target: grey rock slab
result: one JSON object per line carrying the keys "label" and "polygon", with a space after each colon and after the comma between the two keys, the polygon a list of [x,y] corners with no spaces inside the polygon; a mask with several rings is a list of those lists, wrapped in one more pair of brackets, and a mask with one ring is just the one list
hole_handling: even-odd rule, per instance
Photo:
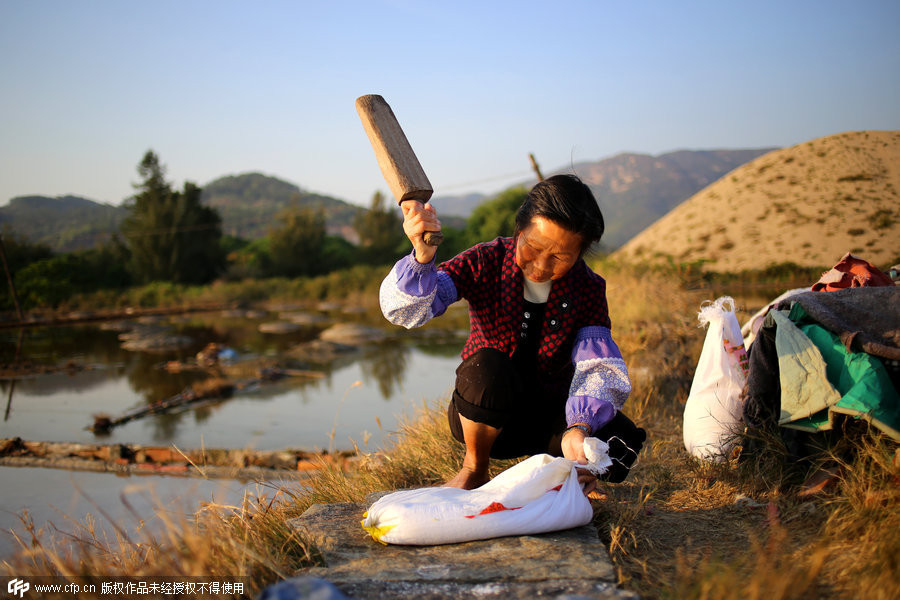
{"label": "grey rock slab", "polygon": [[352,345],[343,344],[317,339],[309,342],[299,344],[289,349],[286,353],[292,357],[309,363],[322,365],[336,362],[340,359],[346,359],[361,351],[359,347]]}
{"label": "grey rock slab", "polygon": [[514,536],[456,544],[429,546],[382,545],[371,538],[360,524],[368,504],[357,503],[315,504],[290,524],[315,543],[327,566],[304,569],[300,574],[330,581],[347,595],[361,600],[404,599],[445,599],[465,597],[518,599],[549,598],[634,599],[636,595],[616,588],[614,570],[606,550],[599,540],[596,529],[588,525],[568,530],[536,535]]}
{"label": "grey rock slab", "polygon": [[332,322],[330,318],[324,315],[317,313],[292,312],[290,313],[283,313],[278,317],[284,320],[292,322],[302,326],[314,326],[323,325]]}
{"label": "grey rock slab", "polygon": [[258,329],[261,333],[282,334],[286,334],[293,333],[299,330],[301,326],[299,324],[287,321],[273,321],[259,324]]}
{"label": "grey rock slab", "polygon": [[320,335],[321,340],[344,344],[355,345],[380,342],[383,341],[389,337],[388,331],[371,327],[364,325],[352,323],[338,323],[323,331]]}
{"label": "grey rock slab", "polygon": [[129,335],[123,342],[121,346],[124,349],[129,351],[162,352],[184,348],[194,343],[192,338],[185,336],[162,332],[150,332],[137,335]]}

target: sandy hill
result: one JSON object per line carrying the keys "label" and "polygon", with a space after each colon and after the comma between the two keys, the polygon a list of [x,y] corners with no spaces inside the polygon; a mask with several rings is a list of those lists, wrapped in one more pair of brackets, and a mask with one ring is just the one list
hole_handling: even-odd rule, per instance
{"label": "sandy hill", "polygon": [[862,131],[838,134],[813,140],[793,147],[772,151],[734,170],[688,199],[627,243],[614,256],[626,261],[665,262],[670,259],[677,263],[704,261],[704,269],[721,272],[764,268],[773,264],[790,261],[802,266],[831,267],[848,251],[885,270],[900,259],[900,131]]}

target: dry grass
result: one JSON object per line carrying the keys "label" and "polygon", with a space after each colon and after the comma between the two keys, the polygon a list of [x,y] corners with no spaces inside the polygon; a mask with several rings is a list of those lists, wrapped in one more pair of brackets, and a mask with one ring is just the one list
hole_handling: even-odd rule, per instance
{"label": "dry grass", "polygon": [[[650,273],[637,277],[611,267],[606,275],[616,338],[634,376],[634,389],[625,411],[649,432],[648,442],[635,469],[625,484],[605,485],[606,499],[595,501],[595,524],[617,570],[620,585],[647,598],[709,599],[900,598],[900,456],[895,445],[881,435],[855,429],[819,460],[839,463],[842,474],[837,486],[818,496],[801,498],[797,485],[809,472],[785,463],[777,440],[768,441],[761,459],[739,465],[702,463],[688,457],[682,446],[681,416],[704,334],[695,321],[701,298],[684,292],[677,278]],[[252,593],[316,561],[316,550],[285,524],[313,503],[359,501],[373,491],[432,485],[451,477],[461,465],[462,449],[450,436],[442,406],[427,407],[402,425],[392,447],[359,457],[356,468],[346,470],[329,462],[299,490],[265,488],[236,507],[204,505],[191,521],[167,522],[161,533],[141,532],[139,541],[121,533],[112,540],[101,540],[88,522],[73,540],[32,530],[20,553],[1,569],[17,576],[56,574],[122,575],[238,575],[252,578]],[[512,462],[494,464],[495,474]]]}
{"label": "dry grass", "polygon": [[[298,536],[286,520],[299,515],[296,492],[287,487],[277,489],[261,484],[256,494],[246,493],[240,506],[202,504],[192,518],[172,518],[167,510],[161,508],[156,515],[160,523],[151,527],[135,512],[136,531],[127,531],[117,525],[113,532],[99,527],[90,514],[66,532],[50,527],[38,530],[26,515],[22,516],[25,535],[18,538],[21,548],[17,554],[0,565],[0,573],[23,578],[51,575],[82,579],[85,583],[93,580],[99,590],[102,582],[111,577],[153,578],[164,577],[243,578],[249,585],[248,591],[258,591],[273,581],[291,576],[297,568],[315,561],[315,549]],[[127,498],[123,493],[122,502],[129,507]]]}
{"label": "dry grass", "polygon": [[[344,470],[334,463],[323,463],[322,468],[310,483],[310,487],[304,498],[304,503],[343,502],[362,502],[370,492],[430,486],[444,482],[456,474],[461,467],[464,451],[463,445],[453,439],[447,426],[445,410],[447,404],[439,403],[433,406],[423,406],[418,414],[402,420],[389,448],[378,452],[361,454],[357,467],[351,470]],[[519,461],[513,460],[495,461],[490,465],[492,477]]]}
{"label": "dry grass", "polygon": [[[401,424],[393,446],[379,453],[360,454],[355,469],[344,469],[335,461],[321,460],[316,474],[312,478],[277,486],[260,483],[255,493],[246,492],[240,507],[203,503],[191,519],[173,519],[164,507],[156,513],[162,523],[155,528],[139,526],[134,533],[118,527],[112,534],[98,527],[90,515],[66,531],[49,526],[38,530],[26,515],[22,515],[24,535],[19,536],[20,552],[0,564],[0,573],[21,578],[54,575],[85,578],[99,583],[111,577],[241,577],[250,581],[249,595],[256,596],[265,586],[294,575],[299,568],[319,563],[316,549],[287,523],[315,503],[361,501],[369,492],[438,484],[456,473],[462,462],[462,446],[450,437],[443,410],[427,407]],[[501,461],[491,467],[494,476],[515,461]],[[142,523],[142,518],[134,511],[135,523]],[[124,493],[120,500],[128,506]]]}
{"label": "dry grass", "polygon": [[[690,458],[683,449],[681,421],[693,371],[702,343],[703,330],[697,330],[695,318],[701,299],[683,292],[676,278],[650,274],[637,281],[621,270],[608,274],[616,337],[633,373],[650,364],[662,366],[634,379],[634,389],[625,409],[650,435],[638,464],[625,484],[607,487],[608,500],[596,504],[596,524],[618,570],[620,584],[648,598],[691,598],[706,599],[895,598],[900,596],[900,457],[896,444],[884,436],[857,426],[826,452],[801,466],[787,464],[780,440],[765,440],[760,458],[740,464],[709,464]],[[799,485],[813,469],[825,462],[840,464],[842,474],[836,487],[815,497],[801,497]]]}

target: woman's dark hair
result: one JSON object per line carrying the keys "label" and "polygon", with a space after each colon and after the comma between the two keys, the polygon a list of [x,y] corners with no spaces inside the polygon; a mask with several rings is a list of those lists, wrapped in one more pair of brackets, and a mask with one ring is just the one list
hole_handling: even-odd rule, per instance
{"label": "woman's dark hair", "polygon": [[563,174],[553,176],[538,183],[532,189],[516,214],[516,236],[527,227],[534,217],[543,217],[580,236],[582,240],[582,255],[591,245],[600,240],[604,232],[605,226],[602,213],[590,188],[575,175]]}

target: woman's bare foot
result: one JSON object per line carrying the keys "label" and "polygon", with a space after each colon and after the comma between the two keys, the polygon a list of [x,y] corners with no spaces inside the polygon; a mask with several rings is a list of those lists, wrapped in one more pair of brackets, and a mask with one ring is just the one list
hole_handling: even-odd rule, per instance
{"label": "woman's bare foot", "polygon": [[468,468],[464,466],[455,476],[443,484],[444,487],[454,487],[467,490],[471,490],[481,486],[490,480],[487,469],[477,471]]}

